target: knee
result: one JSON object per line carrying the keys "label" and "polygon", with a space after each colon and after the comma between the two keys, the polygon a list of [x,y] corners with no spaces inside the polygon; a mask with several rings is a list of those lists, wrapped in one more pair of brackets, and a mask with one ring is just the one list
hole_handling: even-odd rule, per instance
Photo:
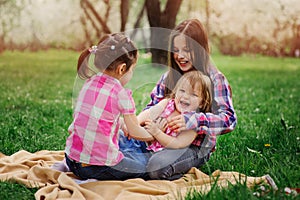
{"label": "knee", "polygon": [[158,170],[153,171],[149,171],[148,173],[148,177],[149,175],[150,179],[155,180],[167,180],[169,179],[169,175],[166,173],[167,172],[161,169]]}
{"label": "knee", "polygon": [[157,160],[152,160],[154,159],[150,160],[149,161],[147,165],[147,171],[150,178],[150,179],[159,180],[167,180],[170,176],[168,172],[169,167],[165,165],[160,161],[160,162]]}
{"label": "knee", "polygon": [[163,160],[157,156],[156,155],[152,155],[149,159],[146,167],[148,172],[151,172],[156,171],[162,168],[163,162],[162,162]]}
{"label": "knee", "polygon": [[154,180],[158,180],[165,179],[161,176],[160,175],[159,171],[150,171],[152,172],[148,172],[148,177],[149,175],[150,179]]}

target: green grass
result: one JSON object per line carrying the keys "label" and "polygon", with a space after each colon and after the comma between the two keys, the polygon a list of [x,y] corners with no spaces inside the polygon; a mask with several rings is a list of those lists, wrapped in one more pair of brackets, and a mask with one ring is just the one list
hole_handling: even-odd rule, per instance
{"label": "green grass", "polygon": [[[210,161],[200,169],[209,174],[217,169],[224,171],[237,171],[250,176],[261,176],[269,173],[280,189],[276,192],[271,192],[259,198],[268,199],[292,199],[292,197],[284,195],[282,191],[285,187],[299,188],[300,172],[299,168],[300,140],[299,128],[300,120],[299,106],[300,94],[299,90],[300,60],[291,58],[274,58],[258,56],[250,56],[232,57],[215,54],[213,59],[217,66],[227,77],[232,87],[234,104],[238,119],[238,124],[234,132],[218,137],[217,151],[213,153]],[[75,69],[79,53],[67,51],[50,50],[36,53],[5,52],[0,55],[0,144],[0,150],[3,154],[10,155],[22,149],[33,152],[45,149],[50,150],[64,150],[65,140],[68,134],[67,129],[72,119],[72,94],[76,73]],[[149,102],[149,94],[159,77],[167,69],[151,68],[146,65],[150,59],[141,58],[135,71],[134,77],[127,86],[132,89],[138,112]],[[226,190],[220,190],[216,188],[206,195],[192,191],[185,199],[258,199],[253,193],[256,189],[250,190],[241,184]],[[28,189],[15,183],[1,182],[0,187],[1,191],[0,199],[34,199],[35,189]]]}

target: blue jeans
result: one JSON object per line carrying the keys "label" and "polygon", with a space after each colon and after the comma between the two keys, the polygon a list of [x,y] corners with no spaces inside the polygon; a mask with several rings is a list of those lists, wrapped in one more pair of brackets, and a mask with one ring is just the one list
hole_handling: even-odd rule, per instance
{"label": "blue jeans", "polygon": [[149,160],[147,166],[147,172],[149,173],[150,179],[155,179],[174,180],[179,179],[193,167],[199,167],[204,164],[209,160],[210,153],[210,149],[203,148],[193,145],[189,145],[191,146],[185,148],[179,149],[164,149],[153,154]]}
{"label": "blue jeans", "polygon": [[199,167],[207,162],[209,159],[211,148],[205,148],[200,146],[191,145],[188,147],[180,149],[164,149],[161,151],[153,153],[147,150],[144,142],[133,139],[129,140],[121,133],[119,143],[121,152],[128,157],[134,159],[142,165],[146,165],[146,169],[151,179],[158,179],[173,180],[177,179],[181,177],[193,167]]}
{"label": "blue jeans", "polygon": [[113,166],[102,166],[92,165],[86,166],[79,162],[75,161],[71,159],[66,155],[66,162],[70,170],[78,177],[84,180],[87,179],[110,180],[124,180],[132,178],[142,178],[146,180],[150,178],[146,172],[146,166],[142,164],[133,159],[126,157],[123,158],[117,165]]}
{"label": "blue jeans", "polygon": [[146,166],[150,157],[151,157],[151,152],[146,149],[147,147],[146,143],[135,139],[129,139],[123,135],[125,134],[120,129],[119,134],[119,149],[124,155],[124,156],[134,160],[139,163],[140,163],[140,165]]}

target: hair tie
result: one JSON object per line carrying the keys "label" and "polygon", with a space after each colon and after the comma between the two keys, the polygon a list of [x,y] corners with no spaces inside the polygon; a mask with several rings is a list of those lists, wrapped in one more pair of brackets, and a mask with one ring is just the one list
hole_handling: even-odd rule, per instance
{"label": "hair tie", "polygon": [[96,53],[98,49],[96,45],[92,46],[92,47],[88,49],[90,53],[95,54],[96,54]]}

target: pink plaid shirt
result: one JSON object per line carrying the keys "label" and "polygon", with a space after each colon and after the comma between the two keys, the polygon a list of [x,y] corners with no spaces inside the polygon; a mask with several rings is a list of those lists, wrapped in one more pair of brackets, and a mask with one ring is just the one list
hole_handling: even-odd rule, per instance
{"label": "pink plaid shirt", "polygon": [[102,73],[99,73],[87,80],[83,86],[78,97],[76,107],[74,113],[74,119],[68,130],[70,135],[67,139],[65,153],[72,159],[76,161],[93,165],[101,165],[112,166],[118,164],[123,159],[124,155],[119,150],[118,140],[119,122],[119,118],[121,114],[135,114],[135,105],[130,90],[124,88],[117,79]]}
{"label": "pink plaid shirt", "polygon": [[[175,107],[175,103],[174,99],[170,99],[167,104],[164,110],[160,116],[160,117],[167,118],[174,112],[176,108]],[[156,139],[155,141],[151,143],[152,144],[148,146],[147,149],[156,152],[161,150],[164,149],[164,145],[163,147]],[[200,145],[203,139],[203,135],[201,135],[207,133],[204,131],[200,132],[202,133],[197,133],[199,134],[192,143],[193,144],[197,146],[201,146]],[[173,137],[177,137],[178,135],[179,134],[173,131],[168,127],[167,126],[165,133],[165,134],[169,135]],[[204,126],[202,130],[207,130],[208,127],[204,128]]]}

